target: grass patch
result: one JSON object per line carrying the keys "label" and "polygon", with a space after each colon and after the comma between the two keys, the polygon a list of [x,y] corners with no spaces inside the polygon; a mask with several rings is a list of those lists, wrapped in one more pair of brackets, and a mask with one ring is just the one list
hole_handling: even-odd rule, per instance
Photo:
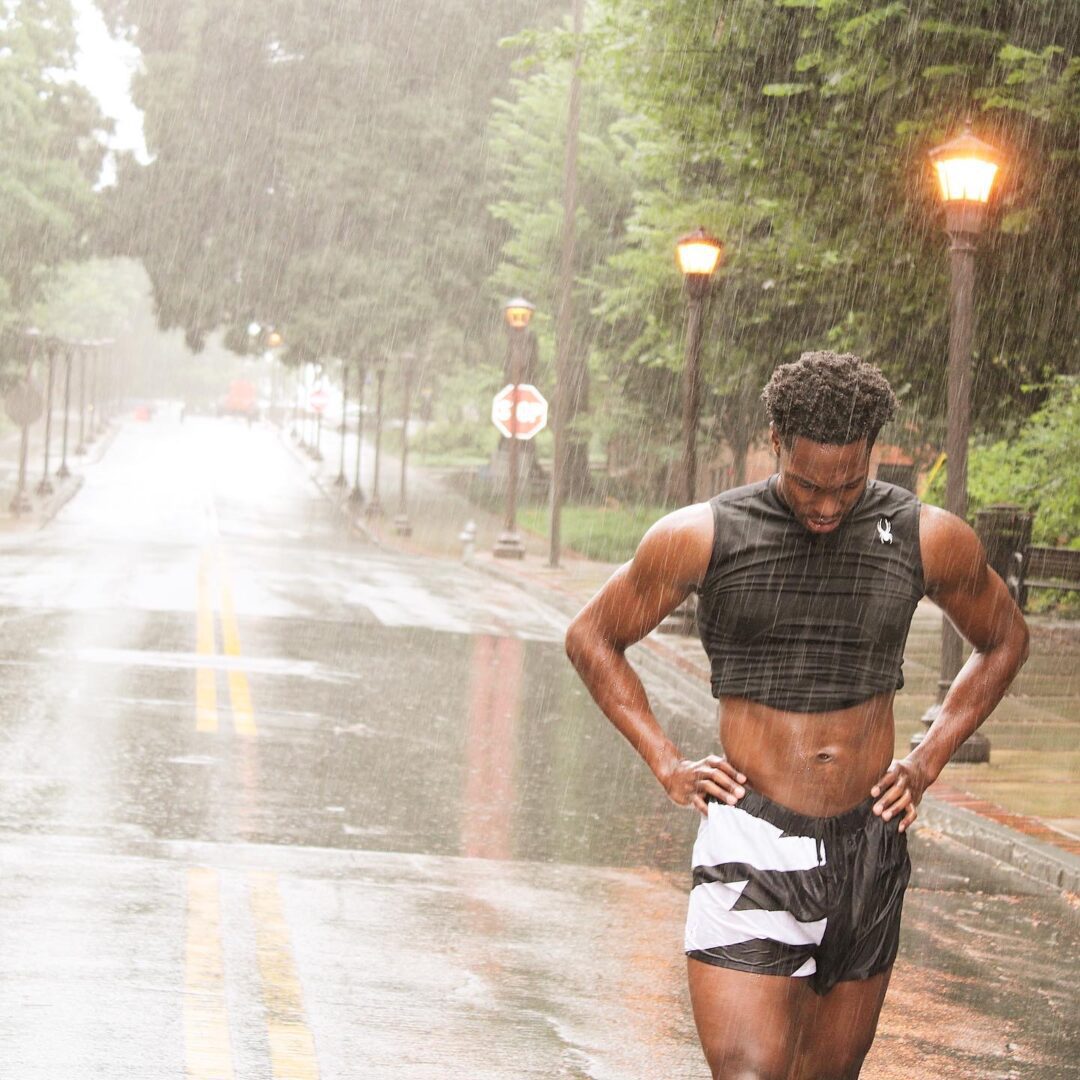
{"label": "grass patch", "polygon": [[[636,505],[632,506],[565,506],[561,518],[562,544],[585,557],[608,562],[623,562],[631,558],[644,532],[657,520],[669,511],[669,507]],[[522,527],[540,535],[547,535],[549,522],[547,507],[527,507],[519,510],[518,516]]]}

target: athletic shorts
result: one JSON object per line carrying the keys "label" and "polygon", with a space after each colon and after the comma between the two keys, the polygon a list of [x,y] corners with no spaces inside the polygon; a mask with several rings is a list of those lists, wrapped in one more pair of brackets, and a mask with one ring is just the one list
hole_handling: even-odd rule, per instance
{"label": "athletic shorts", "polygon": [[905,835],[898,830],[901,814],[886,822],[872,813],[873,798],[838,816],[817,819],[785,808],[752,790],[734,806],[710,799],[693,849],[693,875],[685,938],[686,955],[703,962],[756,974],[808,977],[813,990],[824,995],[837,981],[866,979],[890,967],[897,953],[903,896],[911,872]]}

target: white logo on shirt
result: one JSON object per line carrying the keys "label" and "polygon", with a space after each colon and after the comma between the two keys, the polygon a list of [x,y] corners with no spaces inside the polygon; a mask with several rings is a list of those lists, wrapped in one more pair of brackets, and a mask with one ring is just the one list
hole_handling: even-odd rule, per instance
{"label": "white logo on shirt", "polygon": [[890,519],[882,517],[877,523],[877,530],[880,542],[884,544],[891,544],[893,539]]}

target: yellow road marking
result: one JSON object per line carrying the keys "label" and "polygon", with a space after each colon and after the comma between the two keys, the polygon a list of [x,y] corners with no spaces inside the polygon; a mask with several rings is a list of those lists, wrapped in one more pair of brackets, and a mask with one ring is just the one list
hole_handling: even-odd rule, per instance
{"label": "yellow road marking", "polygon": [[[213,609],[211,600],[210,579],[211,569],[209,552],[204,551],[200,561],[197,583],[197,654],[201,656],[213,656],[215,652],[215,639]],[[216,732],[218,728],[216,689],[216,674],[212,668],[199,666],[196,675],[196,730],[200,732]]]}
{"label": "yellow road marking", "polygon": [[[220,586],[221,632],[222,650],[228,658],[241,658],[241,649],[233,593],[219,548],[205,548],[199,564],[197,595],[197,656],[215,657],[215,626],[212,584],[216,583]],[[252,736],[257,735],[248,674],[239,668],[227,670],[227,675],[234,728],[239,735]],[[215,667],[199,664],[196,675],[196,731],[212,734],[218,730],[217,690]]]}
{"label": "yellow road marking", "polygon": [[[227,672],[234,726],[239,735],[254,736],[257,732],[251,700],[250,687],[246,673],[241,670],[231,670]],[[241,653],[238,628],[231,586],[227,579],[223,578],[221,586],[221,615],[223,650],[228,657],[239,657]]]}
{"label": "yellow road marking", "polygon": [[272,1073],[275,1080],[318,1080],[319,1074],[313,1036],[305,1021],[302,993],[294,962],[288,928],[285,921],[276,875],[269,873],[253,873],[249,875],[256,938],[257,959],[267,1020]]}
{"label": "yellow road marking", "polygon": [[187,892],[187,934],[185,960],[185,998],[184,1015],[186,1074],[187,1080],[234,1080],[225,990],[220,918],[220,902],[217,872],[207,867],[192,867],[188,869]]}

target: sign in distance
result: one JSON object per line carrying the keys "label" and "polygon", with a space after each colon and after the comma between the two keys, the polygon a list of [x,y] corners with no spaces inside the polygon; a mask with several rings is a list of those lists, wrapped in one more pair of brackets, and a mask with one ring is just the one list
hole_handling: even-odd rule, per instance
{"label": "sign in distance", "polygon": [[5,411],[12,422],[20,426],[32,424],[40,418],[44,410],[44,399],[40,389],[32,380],[28,379],[9,389],[4,398]]}
{"label": "sign in distance", "polygon": [[492,421],[503,437],[530,440],[546,426],[548,417],[548,403],[537,388],[529,384],[508,384],[494,396],[492,407]]}

